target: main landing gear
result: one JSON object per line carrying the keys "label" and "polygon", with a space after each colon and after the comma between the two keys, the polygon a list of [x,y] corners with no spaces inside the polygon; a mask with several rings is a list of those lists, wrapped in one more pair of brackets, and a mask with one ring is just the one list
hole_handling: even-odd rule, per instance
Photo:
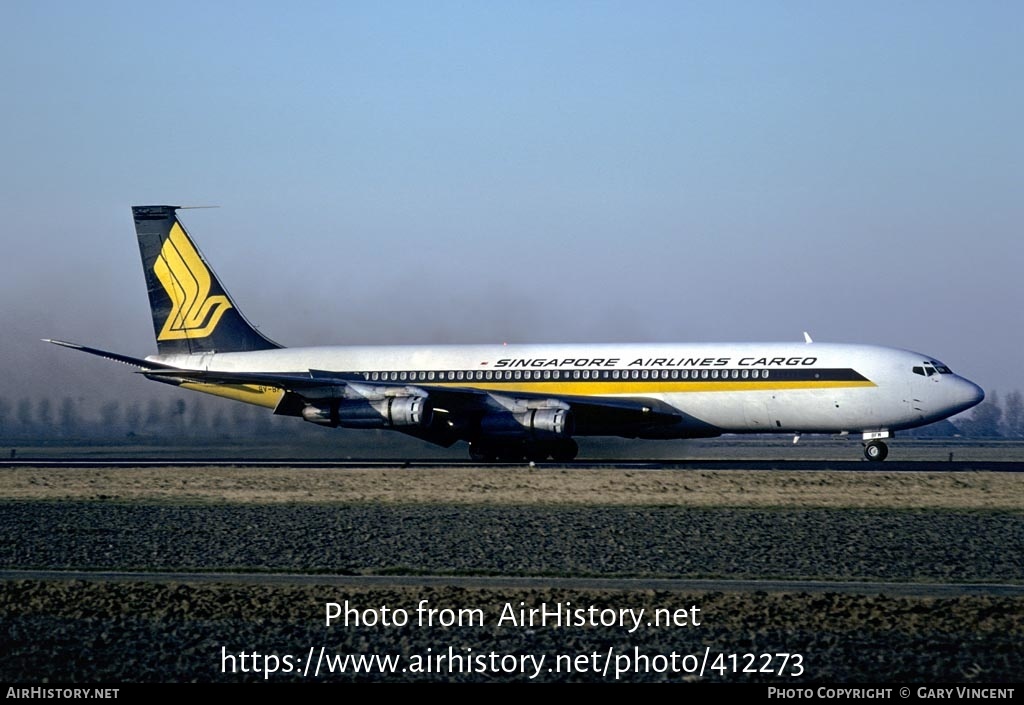
{"label": "main landing gear", "polygon": [[550,458],[556,462],[570,462],[577,456],[579,449],[578,445],[572,438],[543,442],[539,441],[504,443],[505,444],[482,441],[474,441],[470,443],[469,452],[471,459],[480,462],[517,462],[525,460],[542,462]]}
{"label": "main landing gear", "polygon": [[882,461],[888,456],[888,450],[887,446],[883,441],[877,440],[873,440],[865,444],[864,449],[864,454],[867,460],[878,462]]}

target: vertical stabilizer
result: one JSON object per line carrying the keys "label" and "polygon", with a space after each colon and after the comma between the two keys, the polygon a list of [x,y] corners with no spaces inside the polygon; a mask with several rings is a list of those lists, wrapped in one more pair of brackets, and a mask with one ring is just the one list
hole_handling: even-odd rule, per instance
{"label": "vertical stabilizer", "polygon": [[132,208],[151,308],[158,350],[159,354],[187,354],[211,352],[234,352],[272,349],[281,347],[258,332],[243,316],[178,219],[176,206],[137,206]]}

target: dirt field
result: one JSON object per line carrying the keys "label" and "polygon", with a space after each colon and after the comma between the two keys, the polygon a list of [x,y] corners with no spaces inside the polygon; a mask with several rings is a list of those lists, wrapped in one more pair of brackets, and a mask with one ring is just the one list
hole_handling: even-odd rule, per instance
{"label": "dirt field", "polygon": [[0,472],[0,499],[33,500],[94,500],[111,502],[275,504],[288,503],[344,503],[581,506],[789,507],[1024,510],[1024,473],[915,473],[857,472],[715,471],[548,469],[523,467],[517,468],[382,469],[378,468],[323,469],[202,467],[196,468],[83,468],[63,469],[7,468]]}

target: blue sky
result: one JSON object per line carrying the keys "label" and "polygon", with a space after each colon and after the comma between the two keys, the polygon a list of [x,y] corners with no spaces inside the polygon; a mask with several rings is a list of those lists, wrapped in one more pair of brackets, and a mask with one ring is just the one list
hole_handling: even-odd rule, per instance
{"label": "blue sky", "polygon": [[248,317],[281,343],[530,342],[800,340],[805,329],[817,339],[888,344],[934,355],[989,390],[1024,389],[1021,325],[1024,203],[1024,4],[1016,2],[202,2],[49,2],[6,0],[0,4],[3,109],[0,115],[0,201],[6,254],[0,261],[2,355],[18,372],[0,381],[0,396],[148,394],[167,392],[113,365],[37,342],[52,336],[142,356],[155,349],[129,206],[153,203],[220,206],[182,213],[184,221]]}

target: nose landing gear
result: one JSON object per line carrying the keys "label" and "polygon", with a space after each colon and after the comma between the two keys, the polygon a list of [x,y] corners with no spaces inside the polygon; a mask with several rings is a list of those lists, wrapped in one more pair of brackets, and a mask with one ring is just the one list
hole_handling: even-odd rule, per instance
{"label": "nose landing gear", "polygon": [[882,461],[888,456],[888,450],[887,446],[883,441],[877,440],[873,440],[865,444],[864,449],[864,454],[867,460],[878,462]]}

